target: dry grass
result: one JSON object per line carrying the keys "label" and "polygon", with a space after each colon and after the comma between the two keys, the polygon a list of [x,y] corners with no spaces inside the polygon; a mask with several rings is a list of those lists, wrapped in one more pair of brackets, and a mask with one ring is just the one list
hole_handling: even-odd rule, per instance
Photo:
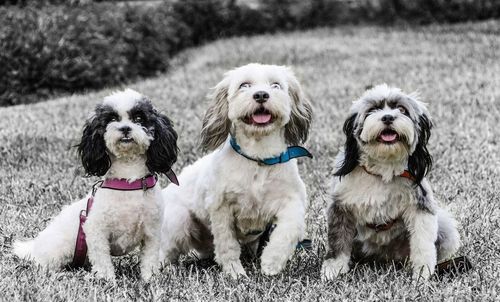
{"label": "dry grass", "polygon": [[[314,241],[314,251],[298,253],[283,274],[276,277],[261,276],[255,262],[247,262],[250,279],[235,282],[223,276],[217,266],[187,259],[178,267],[167,267],[148,285],[138,279],[137,256],[116,258],[118,281],[114,284],[96,280],[87,272],[48,272],[12,255],[9,247],[14,238],[29,237],[40,231],[62,206],[84,195],[94,180],[74,175],[79,165],[76,155],[69,147],[78,141],[83,122],[96,103],[112,89],[37,104],[0,109],[0,204],[0,300],[31,300],[50,301],[73,300],[161,300],[294,300],[493,300],[500,292],[500,230],[499,169],[500,67],[500,21],[482,23],[403,29],[349,27],[224,40],[180,54],[176,68],[164,76],[130,85],[151,97],[174,121],[180,136],[180,157],[175,167],[177,171],[201,155],[197,145],[201,117],[206,107],[205,96],[209,88],[215,85],[225,70],[251,61],[293,65],[315,105],[315,119],[308,146],[315,156],[315,160],[301,160],[300,168],[309,191],[308,235]],[[388,267],[373,268],[362,266],[335,282],[325,283],[318,279],[326,238],[324,210],[328,202],[326,191],[332,172],[332,159],[344,140],[341,130],[349,105],[367,86],[383,82],[399,86],[406,91],[419,90],[424,100],[428,102],[436,125],[429,146],[436,161],[430,176],[438,198],[454,212],[461,225],[463,244],[460,253],[469,256],[476,268],[469,273],[445,280],[417,283],[403,271]]]}

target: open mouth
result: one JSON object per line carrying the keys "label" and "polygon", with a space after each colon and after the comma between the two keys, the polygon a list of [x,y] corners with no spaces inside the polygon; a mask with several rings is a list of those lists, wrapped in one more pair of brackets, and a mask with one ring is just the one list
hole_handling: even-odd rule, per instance
{"label": "open mouth", "polygon": [[395,143],[399,141],[399,136],[397,132],[391,129],[386,129],[382,131],[378,137],[377,141],[387,144],[391,144]]}
{"label": "open mouth", "polygon": [[134,142],[134,139],[130,137],[122,137],[119,141],[120,143],[124,143],[126,144]]}
{"label": "open mouth", "polygon": [[265,126],[271,124],[273,121],[273,117],[271,113],[266,109],[264,107],[260,107],[253,113],[243,118],[242,120],[247,124],[258,126]]}

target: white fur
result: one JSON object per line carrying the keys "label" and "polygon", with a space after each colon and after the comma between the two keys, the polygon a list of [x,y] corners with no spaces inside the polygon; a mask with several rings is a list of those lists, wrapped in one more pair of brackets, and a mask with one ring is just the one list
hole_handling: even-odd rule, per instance
{"label": "white fur", "polygon": [[[146,191],[121,191],[106,189],[98,189],[95,194],[93,206],[84,225],[88,250],[88,257],[92,266],[92,270],[96,276],[112,280],[115,276],[111,259],[111,255],[116,256],[125,255],[142,244],[141,251],[141,276],[148,280],[159,266],[158,251],[159,247],[160,221],[159,208],[162,201],[161,189],[157,186]],[[112,163],[104,178],[123,178],[132,181],[143,177],[150,173],[145,165],[146,159],[145,152],[153,138],[144,132],[140,126],[132,122],[127,115],[127,111],[131,109],[142,96],[133,90],[128,89],[123,92],[118,92],[105,98],[103,104],[113,107],[120,116],[122,120],[109,123],[104,136]],[[32,240],[28,241],[18,241],[14,243],[14,253],[20,257],[29,258],[41,265],[54,269],[60,268],[70,263],[73,258],[79,223],[79,213],[86,208],[89,193],[86,197],[63,208],[61,212],[51,221],[47,227]],[[117,129],[123,126],[128,126],[132,128],[130,135],[137,143],[120,144],[119,139],[123,137],[122,133]]]}
{"label": "white fur", "polygon": [[[391,88],[384,84],[367,91],[351,108],[351,114],[357,114],[356,129],[363,127],[357,140],[360,151],[359,166],[348,174],[334,180],[333,193],[337,198],[336,202],[348,208],[354,217],[357,231],[355,241],[361,242],[361,253],[366,256],[381,255],[384,246],[394,245],[394,240],[406,232],[409,234],[410,259],[414,274],[426,279],[433,274],[436,262],[448,258],[458,250],[460,241],[455,221],[447,211],[439,207],[428,181],[424,178],[421,184],[427,193],[429,203],[426,210],[419,208],[414,181],[399,176],[406,168],[409,157],[415,148],[419,126],[412,121],[422,114],[428,114],[424,104],[415,99],[415,94],[406,95],[396,88]],[[376,138],[384,128],[381,119],[384,114],[393,114],[396,118],[392,126],[405,140],[392,145],[388,145],[377,142]],[[330,281],[346,270],[350,259],[344,253],[334,258],[327,259],[322,266],[322,277]],[[402,115],[398,109],[391,109],[386,106],[370,114],[366,113],[372,100],[399,100],[404,100],[408,106],[409,116]],[[398,217],[402,219],[388,230],[379,232],[367,227],[367,223],[382,223],[390,221]],[[402,260],[409,255],[403,251],[392,250],[392,260]],[[340,167],[346,156],[342,150],[336,158],[336,168]],[[434,244],[438,239],[438,233],[442,240],[438,251]],[[370,173],[365,172],[363,165]]]}
{"label": "white fur", "polygon": [[[174,263],[180,254],[195,250],[201,258],[215,254],[215,259],[222,267],[223,271],[234,277],[246,275],[240,261],[241,244],[248,244],[255,248],[259,237],[246,234],[252,230],[265,230],[266,225],[272,222],[278,224],[261,256],[261,268],[263,273],[269,275],[278,274],[292,255],[297,243],[303,236],[305,228],[304,218],[307,199],[305,186],[299,175],[296,160],[272,166],[264,166],[243,157],[235,152],[226,140],[222,147],[203,157],[183,170],[179,177],[180,187],[170,185],[163,191],[166,202],[163,214],[161,251],[160,258]],[[215,96],[223,91],[227,93],[221,106],[227,106],[227,116],[213,116],[207,119],[209,124],[222,120],[229,119],[232,133],[245,154],[260,159],[278,155],[287,148],[284,133],[295,105],[290,94],[290,78],[296,81],[288,68],[268,65],[252,64],[229,71],[217,86]],[[246,124],[240,119],[254,111],[258,106],[251,96],[257,91],[267,91],[270,95],[270,100],[264,104],[275,118],[275,122],[262,128]],[[211,238],[192,239],[197,230],[197,225],[193,220],[193,216],[213,234],[213,247]],[[248,82],[252,86],[239,89],[242,82]],[[280,88],[270,86],[279,81]]]}

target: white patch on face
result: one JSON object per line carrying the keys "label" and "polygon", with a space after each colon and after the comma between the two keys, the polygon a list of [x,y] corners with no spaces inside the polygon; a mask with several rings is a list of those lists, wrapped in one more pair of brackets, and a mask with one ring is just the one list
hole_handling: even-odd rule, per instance
{"label": "white patch on face", "polygon": [[[110,152],[118,158],[134,158],[145,154],[153,138],[152,136],[148,134],[146,129],[139,124],[131,121],[128,113],[143,97],[141,94],[131,89],[127,89],[124,91],[115,93],[105,98],[103,104],[112,107],[119,116],[119,120],[110,122],[107,126],[104,136],[106,146]],[[127,127],[131,129],[126,133],[121,130]]]}
{"label": "white patch on face", "polygon": [[[226,77],[229,82],[228,89],[228,117],[234,126],[242,129],[248,134],[256,134],[265,135],[283,127],[289,122],[291,112],[292,100],[288,92],[287,74],[288,70],[284,67],[279,66],[255,64],[250,64],[231,71],[227,73]],[[254,94],[258,92],[262,92],[266,93],[270,96],[266,102],[259,104],[254,98]],[[271,114],[271,119],[268,123],[266,117],[258,116],[255,114],[260,107],[265,108],[266,114]],[[263,124],[259,124],[259,119],[264,122]]]}

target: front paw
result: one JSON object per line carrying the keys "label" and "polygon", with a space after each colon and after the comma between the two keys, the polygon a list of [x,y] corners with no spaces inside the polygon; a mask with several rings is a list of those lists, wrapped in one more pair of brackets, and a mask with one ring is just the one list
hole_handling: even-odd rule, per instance
{"label": "front paw", "polygon": [[286,260],[281,262],[263,257],[261,263],[261,270],[264,275],[272,276],[275,275],[279,274],[283,269],[286,263]]}
{"label": "front paw", "polygon": [[151,267],[153,266],[146,268],[141,268],[141,278],[145,281],[149,281],[154,274],[158,272],[158,268],[156,267]]}
{"label": "front paw", "polygon": [[108,281],[114,281],[115,279],[115,274],[113,269],[94,269],[95,278],[104,279]]}
{"label": "front paw", "polygon": [[344,257],[340,256],[342,257],[332,258],[328,259],[324,261],[321,270],[321,277],[323,281],[332,280],[336,279],[338,276],[349,271],[349,258]]}
{"label": "front paw", "polygon": [[264,251],[261,257],[261,270],[264,275],[268,275],[270,276],[279,274],[284,268],[286,264],[289,257],[286,253],[281,252],[277,252],[277,249],[273,249],[268,246]]}
{"label": "front paw", "polygon": [[242,277],[247,277],[247,275],[240,261],[234,261],[223,265],[223,272],[230,275],[235,280]]}
{"label": "front paw", "polygon": [[434,266],[431,267],[427,265],[414,265],[412,269],[413,278],[416,280],[425,280],[423,281],[429,280],[429,279],[434,273]]}

